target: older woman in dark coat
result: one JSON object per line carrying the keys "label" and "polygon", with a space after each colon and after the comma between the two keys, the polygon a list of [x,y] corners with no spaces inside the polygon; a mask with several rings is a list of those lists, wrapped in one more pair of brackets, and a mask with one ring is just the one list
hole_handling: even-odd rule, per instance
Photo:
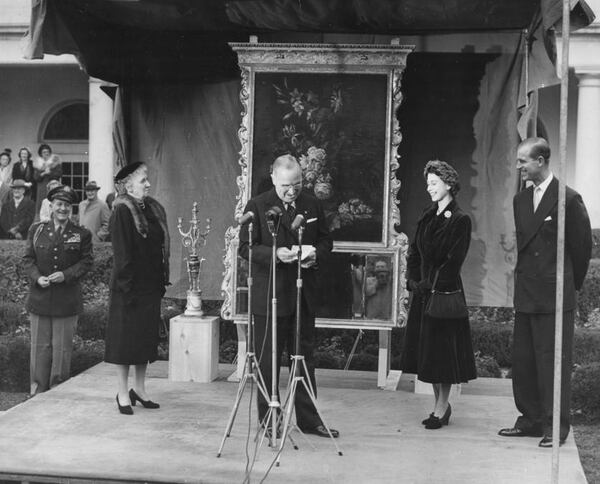
{"label": "older woman in dark coat", "polygon": [[[106,333],[105,361],[117,365],[118,385],[117,403],[120,413],[129,415],[133,414],[132,405],[139,401],[145,408],[156,408],[160,406],[149,399],[145,386],[147,364],[156,361],[159,333],[161,299],[169,280],[168,272],[169,240],[165,210],[159,202],[147,195],[150,187],[146,165],[139,162],[128,165],[119,171],[115,178],[118,195],[115,199],[109,226],[113,247],[113,269],[110,286],[109,318]],[[135,385],[128,391],[129,365],[135,365]]]}
{"label": "older woman in dark coat", "polygon": [[447,292],[463,289],[460,272],[470,244],[471,234],[471,220],[460,208],[454,199],[460,187],[455,169],[443,161],[434,160],[427,163],[424,171],[429,195],[434,203],[423,214],[418,222],[416,233],[409,250],[407,265],[407,277],[408,287],[412,294],[401,364],[403,370],[410,373],[417,373],[419,380],[432,384],[435,397],[434,411],[422,422],[427,429],[436,429],[448,424],[451,412],[449,397],[452,384],[464,382],[477,378],[468,318],[454,319],[439,319],[426,316],[424,309],[431,294],[431,289],[438,271],[439,275],[435,286],[436,290]]}

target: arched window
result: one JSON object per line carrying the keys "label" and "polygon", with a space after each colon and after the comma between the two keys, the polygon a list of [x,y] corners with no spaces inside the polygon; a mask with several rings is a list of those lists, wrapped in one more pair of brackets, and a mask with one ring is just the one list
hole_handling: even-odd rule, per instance
{"label": "arched window", "polygon": [[72,187],[81,198],[83,194],[83,187],[88,179],[89,162],[87,158],[89,133],[89,104],[87,100],[79,99],[73,99],[56,104],[46,115],[40,126],[39,137],[40,143],[48,143],[56,154],[60,156],[62,163],[63,174],[61,178],[62,182]]}
{"label": "arched window", "polygon": [[46,123],[41,137],[43,141],[51,142],[54,141],[87,141],[89,134],[89,106],[87,102],[81,102],[77,101],[55,108],[54,113],[51,112]]}

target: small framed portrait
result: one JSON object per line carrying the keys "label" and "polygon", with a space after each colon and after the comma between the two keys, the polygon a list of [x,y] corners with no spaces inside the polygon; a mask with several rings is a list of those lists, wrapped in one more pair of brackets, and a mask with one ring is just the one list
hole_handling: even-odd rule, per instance
{"label": "small framed portrait", "polygon": [[[317,324],[322,327],[365,328],[381,328],[402,326],[405,322],[407,293],[401,281],[405,270],[399,249],[366,250],[336,249],[325,261],[321,262],[320,273],[320,284],[321,302],[316,311]],[[243,320],[247,318],[248,304],[248,262],[240,257],[235,267],[235,297],[233,303],[233,320]]]}

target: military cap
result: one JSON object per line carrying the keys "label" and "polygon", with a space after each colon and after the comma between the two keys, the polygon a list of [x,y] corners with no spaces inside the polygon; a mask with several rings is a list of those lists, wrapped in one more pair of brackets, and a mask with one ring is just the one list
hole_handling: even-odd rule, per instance
{"label": "military cap", "polygon": [[72,188],[67,185],[60,185],[50,190],[46,198],[50,201],[56,200],[56,199],[64,201],[70,204],[77,203],[78,199],[76,192]]}

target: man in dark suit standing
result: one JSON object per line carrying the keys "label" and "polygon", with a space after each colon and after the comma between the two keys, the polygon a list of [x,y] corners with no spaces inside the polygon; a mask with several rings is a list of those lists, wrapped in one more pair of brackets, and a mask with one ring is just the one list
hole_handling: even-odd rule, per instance
{"label": "man in dark suit standing", "polygon": [[[558,181],[552,174],[549,166],[550,150],[547,141],[542,138],[528,138],[518,146],[517,165],[524,180],[534,182],[531,186],[516,195],[513,202],[518,254],[515,272],[515,290],[514,297],[515,317],[512,376],[515,405],[521,413],[513,427],[500,430],[499,435],[509,437],[533,436],[542,438],[539,447],[552,447],[552,437],[556,277],[558,194]],[[560,443],[564,442],[570,430],[570,387],[572,367],[572,347],[576,301],[576,293],[582,286],[590,260],[592,243],[590,222],[581,195],[566,186],[563,325]]]}
{"label": "man in dark suit standing", "polygon": [[[260,368],[266,384],[267,392],[271,392],[271,350],[272,346],[270,309],[272,296],[270,280],[272,253],[272,237],[269,225],[276,230],[277,261],[276,266],[277,330],[277,361],[281,362],[282,348],[287,347],[288,354],[294,354],[294,344],[296,309],[297,252],[292,250],[292,246],[298,244],[298,233],[291,227],[296,215],[302,215],[306,221],[302,244],[311,246],[310,250],[303,247],[303,282],[301,302],[301,324],[300,347],[308,369],[310,381],[316,393],[316,387],[312,357],[314,341],[315,313],[320,298],[318,265],[330,254],[332,242],[321,204],[316,198],[302,191],[302,174],[301,167],[292,155],[282,155],[273,162],[271,176],[274,188],[255,197],[248,201],[244,212],[253,214],[253,279],[252,311],[255,324],[255,346]],[[296,393],[295,406],[298,427],[304,432],[329,437],[328,433],[303,385],[299,385]],[[239,255],[248,260],[248,231],[241,229]],[[259,421],[263,422],[268,410],[268,403],[258,391],[258,403]],[[336,438],[339,432],[330,429]],[[277,367],[277,381],[280,374]]]}

